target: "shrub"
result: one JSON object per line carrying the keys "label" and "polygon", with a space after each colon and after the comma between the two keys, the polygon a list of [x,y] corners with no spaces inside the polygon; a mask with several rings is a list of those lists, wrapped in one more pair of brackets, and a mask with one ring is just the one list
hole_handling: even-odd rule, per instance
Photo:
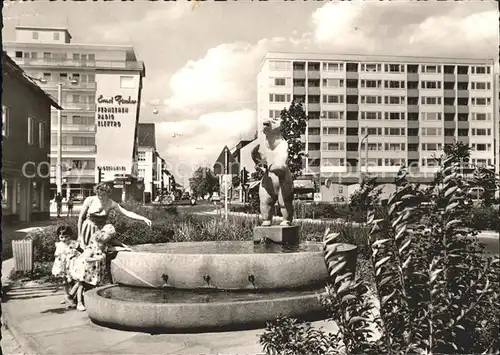
{"label": "shrub", "polygon": [[61,281],[52,275],[52,263],[47,262],[43,263],[35,262],[32,271],[18,271],[12,270],[11,274],[9,275],[9,279],[15,282],[17,281],[21,282],[30,281],[35,281],[53,283],[58,283]]}
{"label": "shrub", "polygon": [[[500,260],[482,255],[475,232],[471,232],[464,217],[470,214],[472,205],[466,194],[469,186],[459,175],[459,166],[453,154],[448,154],[440,160],[439,178],[431,189],[425,192],[406,182],[404,172],[398,176],[396,192],[391,195],[381,218],[375,218],[373,207],[369,212],[371,270],[375,283],[375,297],[379,306],[377,315],[374,302],[370,302],[370,291],[365,282],[357,280],[344,269],[345,260],[332,258],[339,235],[327,233],[325,239],[325,260],[331,278],[322,302],[338,326],[338,331],[330,337],[331,354],[405,354],[409,353],[426,354],[445,354],[498,353],[500,349],[498,337],[500,308],[499,295]],[[279,342],[292,329],[299,329],[295,322],[280,320],[271,324],[261,338],[261,342],[268,351],[284,351],[292,354],[293,347]],[[322,331],[309,334],[320,342],[327,337]],[[376,325],[380,333],[378,339],[370,328],[370,324]],[[435,203],[427,208],[422,208],[422,202],[431,200]],[[299,353],[309,344],[301,341]]]}
{"label": "shrub", "polygon": [[471,210],[469,215],[467,215],[466,221],[467,225],[479,231],[487,230],[491,230],[495,231],[500,232],[500,217],[499,212],[497,208],[491,206],[487,207],[479,206],[474,206]]}

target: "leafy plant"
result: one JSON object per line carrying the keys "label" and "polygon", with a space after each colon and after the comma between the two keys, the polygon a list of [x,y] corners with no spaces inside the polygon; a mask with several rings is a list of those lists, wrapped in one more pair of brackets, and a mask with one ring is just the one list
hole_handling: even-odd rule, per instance
{"label": "leafy plant", "polygon": [[219,190],[219,183],[218,179],[210,168],[204,167],[199,167],[193,174],[193,176],[189,179],[189,183],[193,196],[205,196],[208,194],[212,195],[212,193]]}
{"label": "leafy plant", "polygon": [[302,172],[302,165],[304,157],[304,144],[301,140],[301,136],[305,133],[308,118],[304,110],[301,102],[293,100],[288,109],[284,108],[281,112],[281,130],[283,137],[288,143],[288,165],[295,180]]}
{"label": "leafy plant", "polygon": [[349,206],[351,210],[359,213],[363,221],[366,221],[368,211],[376,208],[380,203],[380,196],[382,192],[381,188],[377,187],[377,183],[376,178],[371,178],[365,177],[362,181],[359,189],[352,194],[350,198]]}
{"label": "leafy plant", "polygon": [[[499,353],[500,346],[498,338],[500,306],[499,297],[499,258],[487,257],[483,254],[474,230],[470,230],[464,217],[470,213],[472,204],[467,194],[470,185],[461,174],[462,148],[455,154],[447,154],[440,159],[439,173],[432,187],[424,191],[406,181],[406,173],[402,169],[396,181],[397,189],[390,197],[381,217],[376,219],[372,207],[369,212],[371,270],[374,274],[375,288],[373,297],[363,281],[356,281],[345,259],[336,257],[335,249],[337,234],[327,234],[325,241],[325,259],[331,279],[322,302],[340,330],[332,337],[333,354],[442,354]],[[285,344],[266,344],[267,349],[287,348]],[[267,328],[274,332],[285,333],[283,328]],[[266,334],[264,340],[278,339]],[[373,327],[378,330],[378,338],[372,331]],[[422,204],[432,200],[432,204]],[[281,322],[281,326],[291,323]]]}

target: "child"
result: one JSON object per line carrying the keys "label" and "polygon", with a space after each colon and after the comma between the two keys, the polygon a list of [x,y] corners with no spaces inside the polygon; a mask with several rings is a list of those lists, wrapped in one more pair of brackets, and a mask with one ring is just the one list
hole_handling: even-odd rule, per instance
{"label": "child", "polygon": [[[81,311],[85,311],[85,307],[83,303],[83,290],[85,285],[89,285],[94,287],[98,285],[102,280],[105,267],[105,255],[108,250],[108,245],[110,244],[115,233],[115,229],[111,224],[107,224],[99,231],[95,233],[81,255],[76,260],[71,271],[71,276],[77,281],[71,292],[72,295],[76,291],[77,301],[77,310]],[[129,249],[121,243],[116,243],[122,245],[125,250]]]}
{"label": "child", "polygon": [[66,303],[68,307],[75,305],[70,296],[70,284],[72,280],[70,274],[71,267],[78,254],[78,244],[76,240],[70,239],[73,235],[71,227],[62,225],[57,228],[56,233],[59,237],[59,241],[55,243],[56,249],[54,256],[55,258],[51,273],[55,276],[63,279],[65,294],[65,300],[61,303]]}

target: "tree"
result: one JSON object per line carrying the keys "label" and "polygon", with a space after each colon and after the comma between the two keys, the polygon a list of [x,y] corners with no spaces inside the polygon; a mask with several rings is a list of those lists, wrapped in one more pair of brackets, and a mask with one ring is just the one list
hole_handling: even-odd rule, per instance
{"label": "tree", "polygon": [[302,103],[294,100],[291,104],[287,111],[286,108],[281,111],[281,130],[283,137],[288,143],[288,165],[295,180],[302,172],[302,163],[305,155],[304,152],[304,144],[301,140],[301,135],[305,134],[308,118],[303,108]]}
{"label": "tree", "polygon": [[193,175],[189,180],[189,184],[192,192],[194,196],[198,196],[202,197],[207,195],[207,193],[211,195],[214,191],[218,191],[219,187],[219,183],[218,179],[215,175],[210,168],[204,167],[199,167],[193,174]]}

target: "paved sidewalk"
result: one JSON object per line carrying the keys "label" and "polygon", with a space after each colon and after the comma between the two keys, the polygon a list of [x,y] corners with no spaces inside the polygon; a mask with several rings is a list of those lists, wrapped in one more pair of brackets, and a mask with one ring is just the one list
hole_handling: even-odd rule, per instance
{"label": "paved sidewalk", "polygon": [[[155,335],[144,333],[113,330],[93,324],[84,312],[73,310],[67,311],[61,303],[64,294],[62,289],[54,286],[31,283],[19,288],[11,288],[6,296],[7,301],[2,304],[5,324],[14,336],[8,335],[2,342],[4,353],[13,354],[150,354],[262,354],[262,349],[258,341],[258,336],[263,333],[263,329],[229,332],[186,334],[165,334]],[[327,331],[335,331],[335,323],[320,321],[312,323],[317,327],[323,326]],[[12,259],[3,262],[3,273],[9,275],[13,265]]]}

